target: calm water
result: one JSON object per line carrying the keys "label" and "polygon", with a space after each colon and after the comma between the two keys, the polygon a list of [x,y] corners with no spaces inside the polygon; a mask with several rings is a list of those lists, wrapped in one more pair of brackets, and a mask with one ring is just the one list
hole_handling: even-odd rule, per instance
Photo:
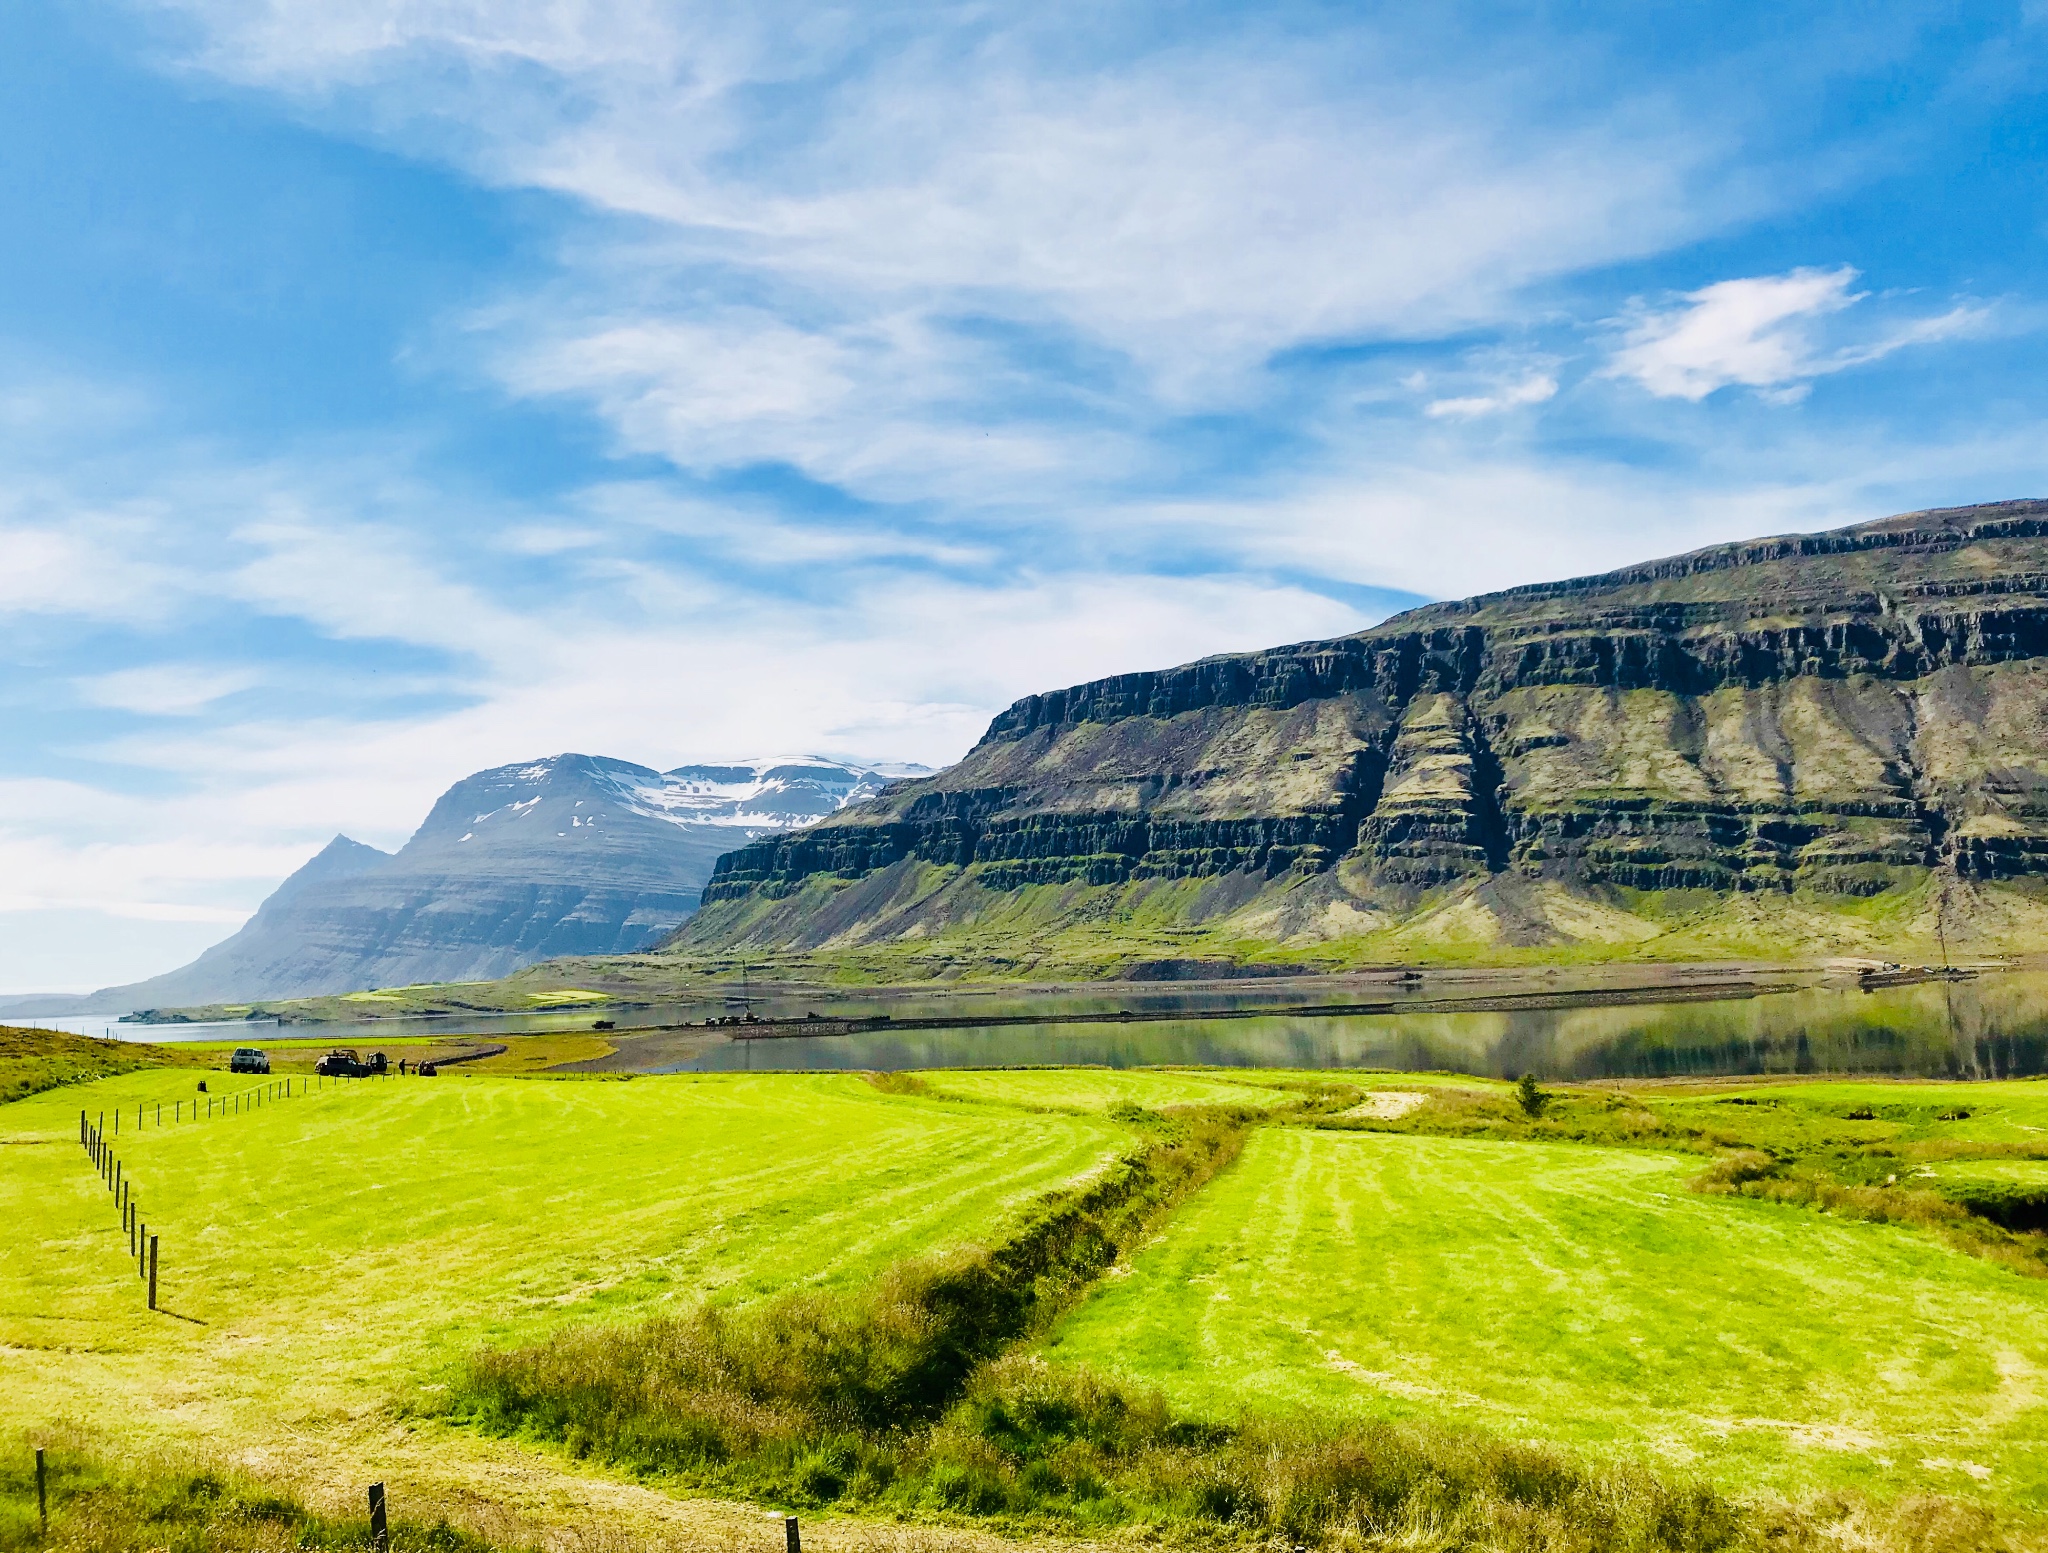
{"label": "calm water", "polygon": [[2028,1076],[2048,1072],[2048,973],[2011,974],[1874,992],[1816,988],[1727,1001],[1658,1003],[1560,1010],[1162,1021],[1135,1025],[1059,1025],[893,1032],[735,1041],[713,1033],[630,1037],[592,1070],[657,1072],[792,1069],[888,1069],[1055,1064],[1126,1066],[1177,1064],[1291,1068],[1445,1069],[1503,1076],[1530,1070],[1555,1079],[1678,1075],[1851,1072],[1963,1078]]}
{"label": "calm water", "polygon": [[[1503,1076],[1530,1070],[1556,1079],[1674,1075],[1847,1072],[1986,1078],[2048,1074],[2048,972],[2017,972],[1868,993],[1833,985],[1731,1000],[1506,1012],[1406,1013],[1337,1017],[1266,1015],[1226,1020],[1174,1019],[1131,1025],[1069,1024],[906,1031],[735,1041],[717,1032],[622,1035],[616,1055],[582,1067],[591,1070],[653,1072],[1091,1064],[1117,1067],[1171,1064],[1298,1068],[1446,1069]],[[1376,1000],[1405,995],[1390,983],[1277,981],[1196,988],[1143,985],[1044,995],[1011,989],[842,998],[760,997],[750,1005],[763,1018],[800,1016],[810,1009],[838,1017],[890,1012],[900,1018],[1028,1012],[1172,1011]],[[102,1019],[33,1021],[136,1041],[323,1039],[364,1048],[408,1036],[585,1030],[600,1016],[625,1024],[694,1021],[728,1011],[720,998],[634,1010],[577,1010],[515,1016],[388,1020],[369,1025],[280,1027],[267,1023],[173,1026],[116,1025]],[[1480,989],[1434,977],[1408,996],[1439,998]],[[1567,991],[1575,978],[1566,974],[1543,983]]]}

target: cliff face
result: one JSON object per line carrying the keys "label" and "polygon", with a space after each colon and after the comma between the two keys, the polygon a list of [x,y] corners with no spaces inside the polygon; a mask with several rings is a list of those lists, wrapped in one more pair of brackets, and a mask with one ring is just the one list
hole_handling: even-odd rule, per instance
{"label": "cliff face", "polygon": [[[2048,876],[2048,501],[1908,514],[1839,531],[1722,546],[1597,576],[1428,606],[1355,636],[1121,676],[1027,698],[1004,712],[961,764],[796,833],[760,839],[721,860],[683,945],[814,947],[937,932],[993,908],[988,894],[1057,883],[1126,888],[1151,879],[1204,881],[1184,907],[1191,921],[1238,913],[1255,933],[1299,940],[1385,930],[1454,889],[1586,898],[1608,913],[1642,914],[1629,892],[1709,891],[1843,906],[1949,879],[1974,888]],[[1545,909],[1539,933],[1571,939],[1570,910]]]}

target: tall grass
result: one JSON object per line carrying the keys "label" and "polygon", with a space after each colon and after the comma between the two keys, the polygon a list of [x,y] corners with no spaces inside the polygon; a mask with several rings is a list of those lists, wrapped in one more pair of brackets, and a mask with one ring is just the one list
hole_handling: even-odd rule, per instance
{"label": "tall grass", "polygon": [[[297,1498],[229,1468],[203,1463],[154,1461],[119,1468],[76,1448],[52,1451],[48,1466],[49,1534],[43,1536],[37,1512],[32,1449],[15,1448],[0,1459],[0,1553],[50,1549],[81,1553],[351,1553],[371,1547],[368,1517],[334,1517],[315,1513]],[[395,1518],[388,1529],[392,1553],[491,1553],[491,1543],[442,1519]]]}
{"label": "tall grass", "polygon": [[906,1473],[882,1500],[995,1517],[1020,1525],[1085,1531],[1139,1525],[1186,1540],[1232,1539],[1294,1546],[1353,1541],[1395,1546],[1645,1550],[1720,1550],[1736,1545],[1744,1529],[1741,1511],[1711,1489],[1628,1468],[1591,1467],[1555,1450],[1464,1431],[1356,1420],[1260,1420],[1224,1425],[1177,1416],[1156,1392],[1119,1386],[1087,1373],[1013,1355],[980,1370],[962,1400],[906,1463]]}

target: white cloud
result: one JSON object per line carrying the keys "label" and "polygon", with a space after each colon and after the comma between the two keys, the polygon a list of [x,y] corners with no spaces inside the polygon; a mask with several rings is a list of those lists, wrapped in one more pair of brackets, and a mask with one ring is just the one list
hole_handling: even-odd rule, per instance
{"label": "white cloud", "polygon": [[102,619],[157,615],[183,590],[175,571],[150,556],[156,537],[153,523],[141,517],[114,515],[61,503],[53,513],[48,499],[36,500],[37,517],[26,521],[0,519],[0,612],[81,616]]}
{"label": "white cloud", "polygon": [[977,492],[1005,479],[1038,478],[1081,464],[1103,479],[1130,462],[1130,450],[1099,430],[1038,431],[1001,416],[978,421],[971,413],[986,394],[986,366],[973,350],[911,313],[841,326],[800,327],[754,310],[738,309],[685,320],[650,315],[588,322],[524,320],[523,338],[497,355],[494,365],[504,384],[525,397],[570,396],[590,401],[612,425],[625,449],[661,455],[683,468],[709,471],[761,463],[789,463],[815,478],[885,500]]}
{"label": "white cloud", "polygon": [[220,700],[261,683],[261,676],[251,669],[164,662],[81,679],[77,684],[83,700],[93,705],[150,715],[178,716],[196,714]]}
{"label": "white cloud", "polygon": [[1489,394],[1438,399],[1426,405],[1425,413],[1432,418],[1470,418],[1545,402],[1554,397],[1558,388],[1556,378],[1546,373],[1535,373],[1513,383],[1505,384]]}
{"label": "white cloud", "polygon": [[1939,316],[1910,321],[1864,342],[1831,347],[1821,329],[1823,321],[1862,302],[1869,293],[1850,291],[1859,273],[1846,265],[1837,269],[1799,268],[1781,275],[1726,280],[1684,295],[1678,308],[1645,311],[1631,322],[1607,369],[1607,375],[1632,378],[1653,395],[1698,401],[1726,386],[1747,386],[1782,402],[1801,397],[1812,378],[1875,361],[1903,347],[1953,338],[1981,327],[1988,313],[1982,308],[1958,307]]}
{"label": "white cloud", "polygon": [[791,567],[915,560],[952,568],[982,568],[998,565],[1005,558],[999,544],[931,537],[907,528],[869,520],[804,521],[764,509],[762,505],[680,498],[659,484],[618,484],[595,486],[580,494],[579,508],[612,524],[623,524],[699,542],[702,555],[723,555],[751,564]]}
{"label": "white cloud", "polygon": [[471,582],[442,576],[431,559],[428,537],[388,524],[338,520],[308,511],[296,511],[286,508],[240,525],[232,536],[250,557],[218,580],[217,591],[259,609],[308,621],[335,638],[401,642],[488,657],[526,651],[531,643],[531,624],[518,612],[493,601]]}

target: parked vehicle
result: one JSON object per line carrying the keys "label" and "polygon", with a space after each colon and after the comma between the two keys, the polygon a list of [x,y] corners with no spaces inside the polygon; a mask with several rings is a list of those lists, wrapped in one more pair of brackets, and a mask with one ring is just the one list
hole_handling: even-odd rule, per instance
{"label": "parked vehicle", "polygon": [[231,1056],[230,1069],[231,1073],[268,1074],[272,1071],[268,1055],[256,1048],[236,1048]]}
{"label": "parked vehicle", "polygon": [[384,1074],[387,1070],[387,1061],[383,1052],[374,1052],[366,1059],[361,1057],[354,1048],[334,1048],[316,1063],[316,1073],[322,1076],[359,1078]]}

